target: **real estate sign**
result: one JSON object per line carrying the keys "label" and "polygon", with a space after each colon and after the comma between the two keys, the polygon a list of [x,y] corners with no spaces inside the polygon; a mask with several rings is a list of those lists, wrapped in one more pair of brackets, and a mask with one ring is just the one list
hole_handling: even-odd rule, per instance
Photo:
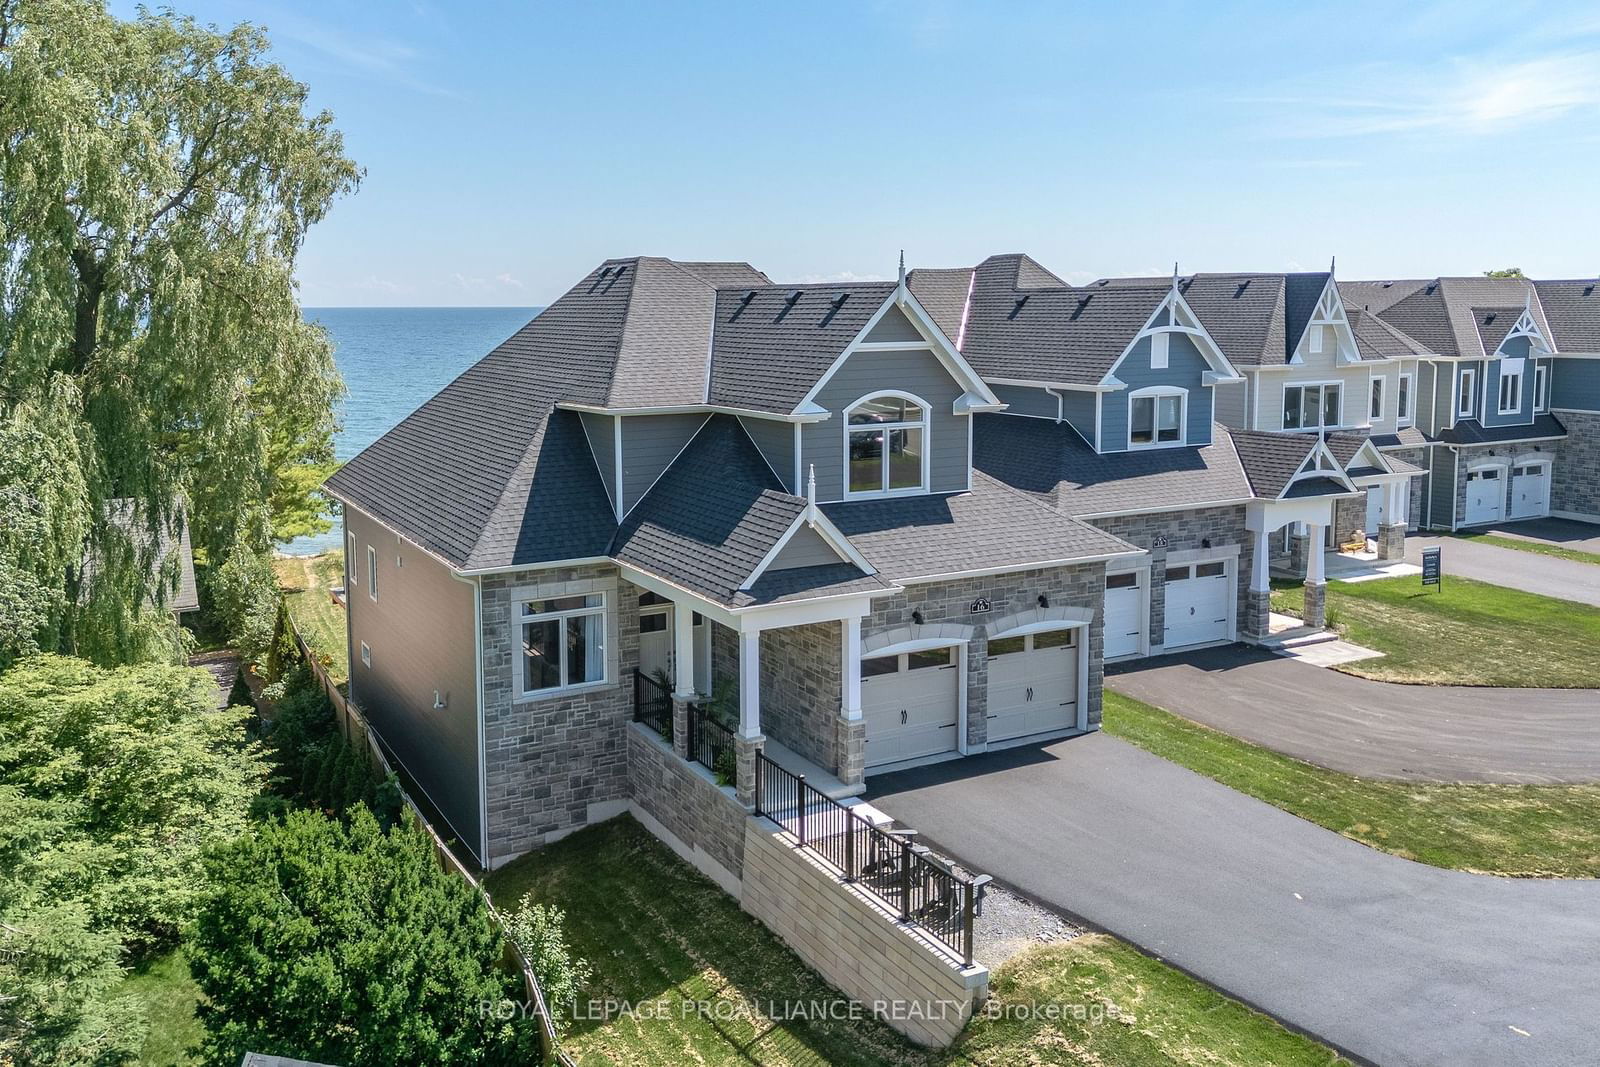
{"label": "real estate sign", "polygon": [[1433,547],[1422,550],[1422,582],[1423,586],[1434,585],[1442,585],[1441,581],[1442,573],[1442,547]]}

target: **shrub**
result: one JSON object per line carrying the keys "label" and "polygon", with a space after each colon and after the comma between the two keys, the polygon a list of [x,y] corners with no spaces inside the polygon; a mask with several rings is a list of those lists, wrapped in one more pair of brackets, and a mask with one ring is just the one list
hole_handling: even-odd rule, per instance
{"label": "shrub", "polygon": [[254,711],[255,706],[254,699],[246,675],[245,670],[242,665],[236,674],[228,696],[227,704],[231,707],[246,707]]}
{"label": "shrub", "polygon": [[531,894],[524,894],[514,912],[505,916],[509,934],[523,952],[536,976],[558,1031],[563,1029],[580,994],[592,977],[588,963],[573,954],[564,937],[564,913],[559,907],[535,904]]}
{"label": "shrub", "polygon": [[215,571],[208,570],[209,597],[212,607],[234,647],[249,661],[260,661],[272,647],[281,595],[269,557],[238,546]]}
{"label": "shrub", "polygon": [[206,865],[211,889],[187,942],[191,969],[206,999],[199,1010],[207,1033],[202,1048],[206,1063],[234,1067],[247,1050],[359,1067],[408,1063],[511,1064],[535,1062],[536,1023],[519,1018],[503,1023],[486,1006],[520,998],[520,981],[501,965],[504,943],[477,891],[436,864],[427,835],[407,822],[385,832],[364,808],[356,807],[346,825],[315,812],[299,811],[217,852]]}

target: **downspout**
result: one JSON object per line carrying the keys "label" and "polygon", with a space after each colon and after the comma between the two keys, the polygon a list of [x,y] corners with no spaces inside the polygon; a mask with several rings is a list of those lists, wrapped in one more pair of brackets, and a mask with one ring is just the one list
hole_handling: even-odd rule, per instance
{"label": "downspout", "polygon": [[1044,386],[1044,391],[1048,394],[1054,396],[1058,402],[1058,412],[1055,421],[1058,425],[1064,421],[1064,393],[1060,392],[1054,387]]}
{"label": "downspout", "polygon": [[474,641],[474,658],[476,693],[476,710],[479,811],[480,817],[480,858],[483,869],[490,869],[488,842],[484,697],[485,687],[482,646],[482,614],[481,581],[477,576],[465,577],[452,570],[449,576],[473,588]]}

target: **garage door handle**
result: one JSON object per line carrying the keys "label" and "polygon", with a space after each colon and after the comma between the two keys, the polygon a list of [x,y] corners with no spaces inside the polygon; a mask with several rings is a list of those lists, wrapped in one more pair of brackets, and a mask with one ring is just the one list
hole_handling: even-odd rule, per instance
{"label": "garage door handle", "polygon": [[907,724],[907,710],[902,708],[901,715],[901,721],[902,725]]}

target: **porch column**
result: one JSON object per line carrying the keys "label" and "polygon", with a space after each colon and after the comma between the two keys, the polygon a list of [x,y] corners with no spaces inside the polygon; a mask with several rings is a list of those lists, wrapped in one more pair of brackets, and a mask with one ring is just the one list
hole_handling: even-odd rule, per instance
{"label": "porch column", "polygon": [[841,696],[840,715],[837,729],[838,777],[846,786],[861,786],[864,782],[864,761],[865,727],[861,708],[860,681],[861,621],[858,616],[841,620]]}
{"label": "porch column", "polygon": [[760,722],[760,631],[744,631],[739,633],[739,725],[735,736],[737,797],[740,803],[748,809],[753,809],[756,797],[756,755],[761,752],[764,742]]}
{"label": "porch column", "polygon": [[1264,640],[1270,633],[1270,624],[1269,531],[1262,529],[1254,532],[1250,581],[1246,601],[1246,609],[1242,636],[1248,640]]}
{"label": "porch column", "polygon": [[687,601],[680,600],[673,603],[674,677],[673,709],[674,721],[673,745],[679,758],[688,759],[688,723],[689,705],[697,696],[693,639],[693,610]]}
{"label": "porch column", "polygon": [[1405,550],[1405,533],[1408,523],[1407,508],[1409,496],[1409,480],[1389,482],[1383,486],[1385,520],[1376,532],[1377,554],[1380,560],[1403,559]]}
{"label": "porch column", "polygon": [[1307,524],[1308,535],[1307,568],[1304,589],[1304,604],[1303,621],[1305,625],[1314,629],[1322,629],[1325,625],[1326,586],[1324,568],[1324,548],[1325,526],[1318,524]]}

